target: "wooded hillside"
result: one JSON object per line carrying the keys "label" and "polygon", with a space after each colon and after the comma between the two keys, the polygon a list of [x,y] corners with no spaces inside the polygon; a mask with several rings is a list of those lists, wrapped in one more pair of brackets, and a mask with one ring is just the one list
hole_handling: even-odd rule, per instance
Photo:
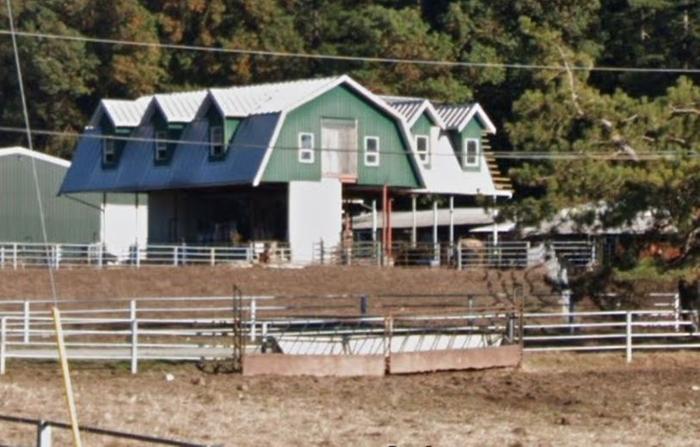
{"label": "wooded hillside", "polygon": [[[185,0],[13,0],[18,30],[56,34],[216,47],[406,59],[420,59],[550,66],[546,69],[374,63],[247,55],[18,37],[32,124],[37,129],[79,132],[101,97],[134,97],[151,93],[348,73],[377,93],[420,95],[449,102],[480,101],[501,129],[493,147],[498,151],[576,153],[576,160],[499,160],[515,181],[517,199],[509,214],[531,221],[565,206],[601,201],[615,204],[608,217],[611,223],[629,218],[640,210],[653,210],[660,228],[672,224],[689,253],[696,247],[700,224],[700,166],[696,154],[700,130],[700,76],[695,72],[590,71],[585,67],[695,68],[700,54],[700,1],[689,0]],[[9,35],[2,35],[0,47],[0,125],[22,128],[21,106]],[[76,140],[71,136],[37,137],[38,146],[58,155],[69,156]],[[1,131],[0,145],[24,144],[21,133]],[[0,28],[7,29],[7,14],[3,7]]]}

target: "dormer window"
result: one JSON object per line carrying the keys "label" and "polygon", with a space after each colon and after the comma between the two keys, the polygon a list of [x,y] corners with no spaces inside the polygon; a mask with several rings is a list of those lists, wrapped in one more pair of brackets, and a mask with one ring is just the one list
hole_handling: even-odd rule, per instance
{"label": "dormer window", "polygon": [[225,152],[223,132],[223,128],[220,126],[211,126],[209,132],[210,156],[216,158],[223,156]]}
{"label": "dormer window", "polygon": [[473,138],[465,139],[463,152],[462,153],[462,163],[463,167],[474,167],[479,165],[480,140]]}
{"label": "dormer window", "polygon": [[419,160],[426,166],[430,164],[430,160],[431,156],[430,150],[429,137],[425,135],[418,135],[415,137],[416,141],[416,150]]}
{"label": "dormer window", "polygon": [[106,138],[102,140],[102,156],[103,164],[108,165],[113,165],[116,161],[116,143],[114,139]]}
{"label": "dormer window", "polygon": [[168,158],[168,153],[167,132],[163,131],[157,131],[155,134],[155,162],[164,161]]}

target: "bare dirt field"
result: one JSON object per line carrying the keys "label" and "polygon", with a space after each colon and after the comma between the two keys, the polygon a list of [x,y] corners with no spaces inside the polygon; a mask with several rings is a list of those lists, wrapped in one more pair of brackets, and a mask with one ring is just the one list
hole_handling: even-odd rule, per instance
{"label": "bare dirt field", "polygon": [[[397,446],[528,445],[549,446],[572,445],[698,445],[700,433],[700,353],[637,355],[632,365],[626,365],[621,355],[597,354],[576,355],[568,354],[527,356],[520,369],[354,379],[246,377],[238,375],[206,375],[192,366],[154,365],[134,378],[122,369],[75,364],[74,376],[80,420],[83,424],[230,446],[348,446]],[[11,364],[7,375],[0,378],[0,413],[60,420],[66,419],[58,369],[53,363],[39,369],[36,364]],[[33,445],[33,432],[27,428],[0,423],[0,441],[10,445]],[[85,437],[85,445],[129,445],[94,437]],[[166,372],[174,374],[174,381],[165,381]],[[68,445],[66,437],[55,445]]]}
{"label": "bare dirt field", "polygon": [[[551,293],[551,289],[544,283],[542,271],[477,271],[463,272],[447,269],[352,267],[336,267],[276,268],[255,266],[247,268],[223,267],[189,267],[179,268],[157,267],[137,269],[84,269],[62,270],[55,273],[59,295],[64,299],[120,298],[154,296],[197,296],[230,295],[234,285],[240,287],[245,294],[286,294],[301,295],[354,293],[437,294],[445,293],[480,294],[511,292],[514,283],[522,284],[526,292],[541,293]],[[47,298],[51,295],[47,269],[27,269],[23,270],[0,270],[0,298]]]}

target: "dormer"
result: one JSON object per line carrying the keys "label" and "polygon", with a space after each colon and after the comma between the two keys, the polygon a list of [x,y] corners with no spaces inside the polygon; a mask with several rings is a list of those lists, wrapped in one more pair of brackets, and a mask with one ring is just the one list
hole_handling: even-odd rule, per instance
{"label": "dormer", "polygon": [[478,103],[459,105],[440,105],[436,109],[444,122],[461,167],[465,171],[480,171],[485,148],[488,146],[488,135],[495,134],[496,130],[495,126]]}
{"label": "dormer", "polygon": [[133,132],[140,124],[152,97],[143,97],[136,100],[114,100],[106,99],[101,101],[90,122],[90,127],[98,130],[102,138],[100,143],[102,166],[106,168],[115,167],[118,163],[122,153]]}
{"label": "dormer", "polygon": [[218,161],[223,160],[227,157],[229,146],[236,132],[244,117],[233,113],[227,108],[222,96],[227,89],[210,89],[202,103],[198,116],[200,120],[208,122],[207,139],[209,151],[209,161]]}

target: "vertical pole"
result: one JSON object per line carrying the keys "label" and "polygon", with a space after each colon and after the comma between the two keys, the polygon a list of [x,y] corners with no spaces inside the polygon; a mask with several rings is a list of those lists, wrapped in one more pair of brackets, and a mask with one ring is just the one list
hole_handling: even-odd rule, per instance
{"label": "vertical pole", "polygon": [[215,258],[216,260],[215,252],[215,248],[211,248],[210,251],[210,265],[213,266],[215,265]]}
{"label": "vertical pole", "polygon": [[363,317],[367,315],[368,311],[369,301],[368,302],[369,298],[367,295],[362,295],[360,298],[360,313]]}
{"label": "vertical pole", "polygon": [[15,243],[13,245],[13,269],[16,270],[17,270],[18,264],[18,245],[19,244]]}
{"label": "vertical pole", "polygon": [[382,241],[383,253],[385,257],[388,255],[387,238],[387,231],[388,199],[388,190],[387,185],[384,185],[382,192]]}
{"label": "vertical pole", "polygon": [[135,375],[138,371],[138,320],[135,318],[131,320],[131,373]]}
{"label": "vertical pole", "polygon": [[632,313],[628,311],[626,314],[626,360],[629,364],[632,360]]}
{"label": "vertical pole", "polygon": [[389,198],[388,200],[387,219],[386,228],[387,226],[387,244],[388,254],[390,258],[393,256],[393,241],[392,222],[393,200]]}
{"label": "vertical pole", "polygon": [[411,238],[411,242],[412,248],[415,248],[417,244],[417,198],[415,194],[411,195],[412,213],[412,223]]}
{"label": "vertical pole", "polygon": [[673,306],[675,318],[675,322],[676,322],[674,326],[675,332],[679,332],[680,328],[679,323],[681,316],[680,300],[680,296],[679,293],[675,293],[674,298]]}
{"label": "vertical pole", "polygon": [[135,216],[135,239],[136,251],[138,257],[139,237],[139,221],[138,217],[139,205],[139,192],[135,193],[134,194]]}
{"label": "vertical pole", "polygon": [[104,253],[104,243],[100,243],[98,249],[98,268],[100,268],[101,269],[103,265]]}
{"label": "vertical pole", "polygon": [[457,244],[457,269],[461,271],[463,267],[462,253],[462,249],[461,244]]}
{"label": "vertical pole", "polygon": [[178,264],[178,246],[174,246],[173,251],[173,266],[177,266]]}
{"label": "vertical pole", "polygon": [[433,243],[434,259],[435,263],[439,263],[439,249],[438,226],[438,205],[437,200],[433,200]]}
{"label": "vertical pole", "polygon": [[250,338],[251,342],[256,340],[256,313],[257,309],[256,298],[252,296],[250,304],[250,330],[251,328]]}
{"label": "vertical pole", "polygon": [[30,301],[24,301],[23,306],[23,341],[25,344],[30,342]]}
{"label": "vertical pole", "polygon": [[7,321],[7,317],[0,318],[0,375],[4,375],[6,370],[6,341]]}
{"label": "vertical pole", "polygon": [[78,423],[77,414],[72,386],[66,353],[61,322],[60,317],[60,313],[57,307],[53,307],[52,310],[56,334],[58,348],[58,352],[61,365],[64,382],[64,386],[66,401],[68,408],[73,438],[74,447],[82,447]]}
{"label": "vertical pole", "polygon": [[37,425],[37,436],[36,447],[52,447],[52,428],[50,424],[44,421],[40,421]]}
{"label": "vertical pole", "polygon": [[499,241],[498,227],[497,222],[498,212],[496,208],[497,200],[497,198],[495,194],[493,197],[493,209],[492,213],[493,225],[493,243],[494,247],[498,245]]}
{"label": "vertical pole", "polygon": [[455,223],[454,222],[454,196],[450,196],[449,199],[449,239],[450,247],[452,247],[454,243],[455,234],[454,227]]}
{"label": "vertical pole", "polygon": [[5,264],[5,248],[4,246],[0,246],[0,269],[4,268]]}
{"label": "vertical pole", "polygon": [[375,243],[377,242],[377,229],[378,225],[377,212],[377,203],[376,199],[373,199],[372,202],[372,242]]}

